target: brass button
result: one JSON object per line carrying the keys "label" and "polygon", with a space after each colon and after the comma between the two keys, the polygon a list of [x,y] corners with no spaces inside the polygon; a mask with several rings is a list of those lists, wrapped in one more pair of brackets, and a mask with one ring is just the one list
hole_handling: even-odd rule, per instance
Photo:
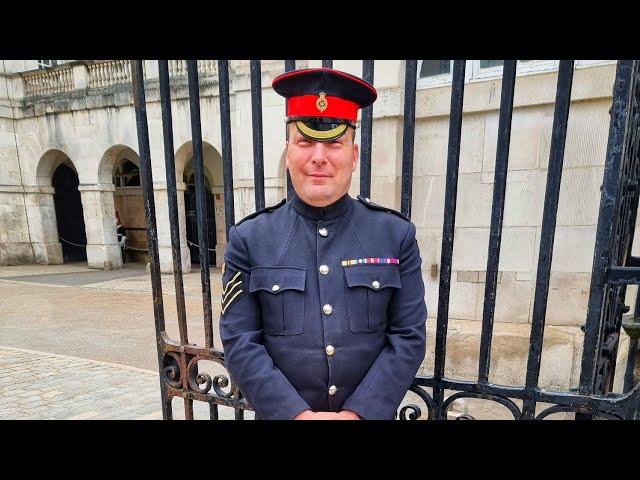
{"label": "brass button", "polygon": [[332,312],[332,306],[329,304],[325,304],[323,307],[323,311],[326,315],[330,315]]}
{"label": "brass button", "polygon": [[329,267],[328,266],[323,264],[319,268],[320,273],[323,275],[327,275],[329,271]]}
{"label": "brass button", "polygon": [[323,227],[318,230],[318,232],[321,236],[326,237],[328,236],[328,231],[327,229]]}
{"label": "brass button", "polygon": [[277,284],[274,284],[272,287],[272,291],[275,292],[277,292],[280,288],[281,287]]}
{"label": "brass button", "polygon": [[337,391],[337,387],[335,385],[331,385],[333,386],[330,386],[328,391],[329,395],[334,396]]}
{"label": "brass button", "polygon": [[376,280],[372,282],[372,287],[377,290],[378,289],[380,288],[380,282]]}
{"label": "brass button", "polygon": [[335,349],[332,345],[328,345],[325,350],[327,355],[330,356],[334,355]]}

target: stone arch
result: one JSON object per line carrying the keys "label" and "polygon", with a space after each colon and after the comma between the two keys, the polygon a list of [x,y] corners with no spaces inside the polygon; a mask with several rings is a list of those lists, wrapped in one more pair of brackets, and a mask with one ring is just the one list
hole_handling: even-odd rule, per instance
{"label": "stone arch", "polygon": [[[114,176],[120,165],[127,161],[133,163],[136,167],[140,168],[140,159],[138,153],[131,147],[122,144],[118,144],[108,148],[101,158],[98,170],[98,181],[100,186],[106,190],[113,191],[112,198],[112,207],[107,201],[104,205],[105,213],[104,223],[115,230],[116,226],[115,216],[117,214],[125,231],[125,239],[119,247],[123,262],[139,260],[144,260],[148,241],[144,208],[143,194],[141,184],[141,177],[138,185],[128,186],[114,183]],[[122,239],[118,236],[118,240]]]}
{"label": "stone arch", "polygon": [[[78,177],[78,169],[71,159],[67,152],[57,149],[49,149],[42,154],[37,164],[35,174],[35,183],[37,187],[34,191],[27,194],[30,198],[31,217],[33,221],[31,231],[34,254],[37,263],[48,264],[63,264],[65,256],[59,238],[58,218],[56,208],[57,204],[55,196],[56,191],[53,182],[54,172],[62,165],[67,166],[66,171]],[[73,192],[67,192],[77,194],[77,190]]]}
{"label": "stone arch", "polygon": [[44,187],[48,187],[52,186],[52,179],[54,171],[63,163],[73,169],[78,176],[78,170],[68,154],[58,149],[50,149],[41,156],[36,169],[36,185]]}
{"label": "stone arch", "polygon": [[125,159],[130,161],[139,167],[140,165],[140,161],[138,153],[130,147],[125,145],[119,144],[108,148],[102,156],[98,170],[98,180],[100,184],[109,184],[113,183],[113,176],[114,170],[117,164]]}
{"label": "stone arch", "polygon": [[[203,142],[203,160],[204,172],[212,187],[223,187],[222,157],[217,148],[207,142]],[[175,164],[176,178],[177,182],[182,182],[186,172],[192,171],[193,145],[191,141],[187,141],[182,146],[178,148],[175,154]]]}
{"label": "stone arch", "polygon": [[48,151],[41,159],[37,176],[39,184],[43,186],[50,185],[53,189],[53,204],[54,208],[57,240],[61,241],[61,249],[64,262],[81,261],[87,261],[87,238],[84,211],[85,207],[79,187],[80,183],[78,172],[76,167],[67,155],[59,151]]}
{"label": "stone arch", "polygon": [[[215,253],[211,252],[210,257],[211,265],[221,266],[226,245],[226,235],[224,211],[225,202],[222,157],[218,150],[208,142],[203,142],[203,160],[204,174],[208,183],[207,194],[207,217],[209,221],[209,246]],[[198,251],[195,246],[197,235],[195,231],[195,210],[193,198],[193,193],[184,182],[193,172],[193,142],[187,141],[175,153],[176,178],[178,185],[183,185],[185,192],[185,223],[188,243],[192,262],[197,262],[199,258]]]}

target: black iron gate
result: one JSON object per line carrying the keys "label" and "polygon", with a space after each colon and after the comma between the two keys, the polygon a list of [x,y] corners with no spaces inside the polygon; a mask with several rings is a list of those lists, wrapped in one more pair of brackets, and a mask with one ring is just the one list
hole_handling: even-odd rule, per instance
{"label": "black iron gate", "polygon": [[[543,390],[538,386],[557,210],[563,164],[574,64],[573,60],[560,60],[536,282],[525,386],[496,385],[488,382],[510,143],[510,135],[516,73],[516,60],[504,62],[494,185],[478,374],[476,381],[457,380],[444,377],[451,274],[464,91],[465,61],[454,61],[453,71],[439,295],[434,357],[435,367],[433,376],[417,376],[411,389],[424,404],[400,405],[399,419],[445,419],[453,402],[459,398],[478,398],[504,405],[516,419],[542,419],[555,412],[576,412],[576,418],[640,418],[640,384],[632,377],[640,327],[640,298],[638,294],[633,315],[623,323],[623,314],[630,309],[624,303],[626,284],[640,284],[640,258],[630,255],[637,212],[640,165],[640,61],[619,61],[617,66],[595,248],[579,390],[564,392]],[[224,366],[223,351],[214,347],[208,248],[208,226],[205,216],[205,193],[197,61],[187,61],[195,174],[199,248],[204,314],[205,344],[200,346],[188,342],[179,242],[178,214],[168,67],[167,61],[159,61],[159,84],[162,113],[169,212],[180,341],[170,339],[165,330],[145,96],[141,61],[132,61],[134,97],[147,221],[160,381],[164,419],[172,419],[171,399],[183,397],[186,419],[193,419],[193,400],[209,403],[210,419],[218,419],[218,405],[232,407],[238,420],[251,408],[229,375],[212,376],[198,371],[198,362],[210,360]],[[417,61],[407,60],[405,84],[401,211],[411,216]],[[226,227],[227,236],[234,217],[228,61],[220,60],[218,66]],[[252,103],[255,201],[256,210],[264,207],[260,61],[250,61]],[[372,107],[363,110],[360,192],[370,197]],[[631,338],[623,394],[611,393],[619,335],[623,326]],[[373,81],[374,61],[363,61],[363,79]],[[553,404],[535,415],[537,403]],[[285,71],[295,69],[295,61],[285,61]],[[323,61],[323,66],[330,66],[332,61]],[[522,400],[522,410],[514,400]],[[445,396],[446,390],[456,392]]]}

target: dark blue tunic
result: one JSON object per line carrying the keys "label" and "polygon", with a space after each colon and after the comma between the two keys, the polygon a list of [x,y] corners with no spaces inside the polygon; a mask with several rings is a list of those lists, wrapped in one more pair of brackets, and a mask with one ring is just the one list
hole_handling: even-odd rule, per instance
{"label": "dark blue tunic", "polygon": [[356,200],[346,196],[326,208],[309,207],[296,196],[290,201],[249,217],[230,229],[225,262],[220,330],[227,368],[258,416],[263,419],[291,419],[303,410],[324,411],[352,410],[365,419],[393,419],[397,409],[424,358],[426,309],[420,257],[413,224],[400,214],[375,205],[360,197]]}

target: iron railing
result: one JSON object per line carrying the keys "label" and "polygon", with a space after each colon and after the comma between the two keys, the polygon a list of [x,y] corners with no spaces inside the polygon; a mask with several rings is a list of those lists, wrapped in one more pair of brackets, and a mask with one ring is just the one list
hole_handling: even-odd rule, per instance
{"label": "iron railing", "polygon": [[[640,383],[634,384],[633,372],[640,320],[640,295],[636,302],[633,316],[623,324],[622,317],[629,308],[623,305],[627,284],[640,284],[640,258],[630,256],[638,204],[638,178],[640,174],[640,61],[618,61],[613,92],[611,120],[602,191],[584,341],[579,391],[548,391],[538,386],[558,203],[561,182],[574,67],[573,60],[560,60],[549,159],[525,385],[519,387],[489,383],[491,350],[507,176],[516,74],[516,60],[506,60],[503,71],[491,220],[477,380],[446,379],[445,366],[464,95],[465,61],[457,60],[453,64],[444,214],[433,376],[417,376],[410,389],[425,405],[409,404],[399,407],[399,419],[445,419],[453,402],[460,398],[476,398],[496,402],[509,410],[515,419],[542,419],[555,412],[576,412],[576,418],[638,418],[640,414]],[[196,61],[187,61],[193,143],[205,336],[205,346],[188,343],[180,253],[168,63],[159,60],[160,89],[173,263],[180,341],[173,340],[166,334],[161,287],[152,173],[141,61],[132,61],[134,97],[148,233],[160,382],[164,418],[172,419],[171,399],[183,397],[186,419],[193,419],[193,400],[209,403],[210,419],[219,418],[218,406],[233,407],[236,419],[244,419],[244,411],[252,409],[228,374],[212,376],[198,371],[198,361],[209,360],[224,366],[224,352],[214,346],[209,269],[198,77]],[[417,62],[406,61],[402,166],[401,210],[407,217],[411,215]],[[235,222],[234,215],[228,60],[219,60],[218,64],[226,233]],[[255,199],[256,210],[264,206],[264,167],[262,147],[261,76],[260,61],[250,62],[253,130]],[[372,107],[366,108],[362,116],[360,188],[362,196],[370,197],[371,181]],[[621,326],[630,334],[629,359],[626,366],[624,394],[611,393]],[[373,82],[374,61],[363,61],[363,79]],[[286,60],[285,71],[295,70],[295,61]],[[536,404],[552,403],[536,414]],[[287,191],[290,198],[293,189],[288,177]],[[332,60],[322,60],[322,66],[332,66]],[[456,392],[445,398],[445,390]]]}

